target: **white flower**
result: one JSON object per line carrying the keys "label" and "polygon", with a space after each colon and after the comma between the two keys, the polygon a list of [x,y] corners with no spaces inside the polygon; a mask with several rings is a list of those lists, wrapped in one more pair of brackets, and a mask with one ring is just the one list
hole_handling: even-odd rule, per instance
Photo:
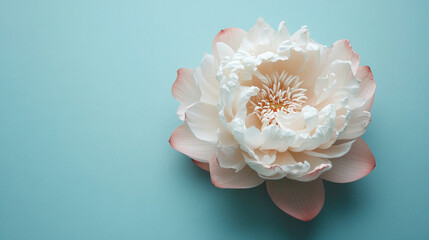
{"label": "white flower", "polygon": [[361,178],[369,173],[375,166],[375,160],[367,145],[360,137],[365,131],[371,119],[370,109],[374,98],[375,84],[370,68],[366,66],[359,66],[359,55],[353,51],[347,40],[336,41],[330,49],[312,40],[306,26],[290,36],[283,21],[276,32],[266,23],[261,18],[249,32],[236,28],[223,29],[215,38],[213,45],[213,55],[205,55],[199,69],[179,69],[177,79],[172,88],[173,95],[181,104],[176,114],[186,123],[177,128],[169,139],[173,148],[191,157],[198,166],[210,171],[212,182],[220,188],[250,188],[261,184],[266,180],[268,192],[275,203],[284,211],[301,220],[310,220],[318,214],[324,203],[324,192],[322,179],[335,182],[350,182]]}

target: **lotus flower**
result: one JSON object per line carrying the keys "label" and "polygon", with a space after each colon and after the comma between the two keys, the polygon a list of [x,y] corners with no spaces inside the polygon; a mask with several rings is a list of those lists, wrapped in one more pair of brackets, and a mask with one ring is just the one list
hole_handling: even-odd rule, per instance
{"label": "lotus flower", "polygon": [[361,138],[371,120],[370,109],[372,105],[376,86],[370,68],[366,66],[359,66],[360,56],[352,50],[348,40],[337,41],[329,48],[312,40],[306,25],[291,36],[282,21],[276,32],[262,19],[258,19],[255,26],[248,32],[238,28],[230,28],[220,31],[215,38],[212,47],[212,55],[205,54],[200,67],[193,69],[179,68],[171,93],[181,103],[176,115],[185,123],[175,129],[170,139],[171,147],[193,159],[196,165],[209,172],[214,185],[220,188],[252,188],[265,182],[269,196],[280,209],[298,219],[305,221],[313,219],[320,211],[324,203],[324,191],[323,180],[339,183],[356,181],[371,172],[375,166],[375,160],[367,144]]}

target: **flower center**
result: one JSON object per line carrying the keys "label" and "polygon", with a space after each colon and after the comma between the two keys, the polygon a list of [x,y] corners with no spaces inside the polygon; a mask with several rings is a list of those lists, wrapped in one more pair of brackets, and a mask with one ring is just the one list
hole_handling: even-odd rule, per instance
{"label": "flower center", "polygon": [[263,125],[266,126],[273,124],[277,124],[276,117],[278,112],[291,113],[300,111],[306,102],[307,98],[305,93],[308,89],[300,88],[301,82],[299,76],[290,75],[284,71],[279,75],[277,71],[270,76],[266,74],[263,79],[260,79],[262,83],[262,87],[257,95],[252,97],[249,101],[254,107],[253,113],[259,117]]}

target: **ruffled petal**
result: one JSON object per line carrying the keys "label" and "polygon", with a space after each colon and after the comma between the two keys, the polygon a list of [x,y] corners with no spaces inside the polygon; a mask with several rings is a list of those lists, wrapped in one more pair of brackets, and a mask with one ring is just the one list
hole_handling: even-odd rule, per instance
{"label": "ruffled petal", "polygon": [[217,158],[217,153],[209,160],[210,168],[210,174],[212,182],[216,187],[223,188],[239,189],[256,187],[257,186],[264,182],[264,179],[260,178],[256,172],[247,166],[237,172],[232,169],[227,169],[220,167]]}
{"label": "ruffled petal", "polygon": [[263,137],[260,131],[260,130],[253,126],[252,126],[248,128],[247,128],[244,133],[244,138],[247,146],[248,146],[253,149],[255,149],[261,146],[261,145],[264,141]]}
{"label": "ruffled petal", "polygon": [[356,73],[358,69],[360,60],[360,56],[355,52],[354,53],[353,49],[350,44],[350,40],[340,40],[335,42],[331,47],[328,52],[328,63],[330,63],[336,60],[350,61],[352,65],[353,74],[354,73]]}
{"label": "ruffled petal", "polygon": [[172,94],[174,98],[178,100],[181,104],[177,112],[178,117],[183,121],[185,112],[187,107],[192,104],[198,101],[201,97],[201,93],[199,89],[193,76],[193,70],[191,69],[182,68],[177,71],[177,77],[172,87]]}
{"label": "ruffled petal", "polygon": [[324,190],[323,182],[320,178],[314,181],[308,182],[301,182],[284,178],[280,180],[267,181],[267,189],[270,196],[273,201],[280,209],[294,217],[303,221],[309,221],[319,214],[324,204],[325,195]]}
{"label": "ruffled petal", "polygon": [[282,21],[279,25],[277,33],[277,41],[280,43],[286,40],[288,40],[290,39],[290,35],[287,29],[285,21]]}
{"label": "ruffled petal", "polygon": [[197,102],[189,107],[186,113],[185,121],[189,127],[192,132],[198,139],[214,143],[216,143],[218,139],[217,132],[220,126],[219,116],[217,110],[215,106],[201,102]]}
{"label": "ruffled petal", "polygon": [[234,55],[235,51],[228,45],[222,42],[218,42],[216,45],[217,53],[219,57],[219,59],[223,59],[225,57],[230,57]]}
{"label": "ruffled petal", "polygon": [[297,153],[292,153],[293,158],[298,162],[304,163],[309,163],[310,167],[308,171],[304,174],[300,176],[295,177],[293,176],[289,176],[290,179],[298,180],[300,181],[307,182],[312,181],[316,179],[324,172],[328,171],[332,167],[332,163],[328,159],[311,156],[301,152]]}
{"label": "ruffled petal", "polygon": [[354,141],[350,141],[345,143],[334,145],[333,144],[330,148],[324,149],[318,149],[311,151],[304,151],[305,154],[316,157],[329,158],[337,158],[342,156],[349,152],[350,149]]}
{"label": "ruffled petal", "polygon": [[352,111],[351,112],[350,120],[346,129],[338,138],[338,140],[349,139],[354,139],[359,137],[365,133],[367,127],[371,121],[371,116],[370,112],[359,110],[361,109],[356,109]]}
{"label": "ruffled petal", "polygon": [[205,54],[205,55],[201,63],[201,71],[203,76],[205,80],[213,84],[217,83],[216,79],[217,65],[215,62],[214,58],[213,56],[209,54]]}
{"label": "ruffled petal", "polygon": [[[311,166],[309,162],[297,162],[287,150],[286,152],[275,152],[270,156],[267,152],[265,155],[261,152],[256,154],[256,159],[249,158],[245,154],[245,158],[248,165],[253,169],[262,177],[266,179],[281,179],[287,176],[289,178],[293,179],[297,179],[302,176],[309,172]],[[266,159],[264,163],[264,159],[264,157],[272,158],[269,164]]]}
{"label": "ruffled petal", "polygon": [[263,18],[259,18],[254,26],[250,29],[244,42],[245,42],[246,48],[250,47],[259,46],[267,46],[274,41],[276,34],[276,32],[270,25],[265,22]]}
{"label": "ruffled petal", "polygon": [[307,26],[302,26],[300,29],[291,36],[291,40],[297,44],[298,46],[302,47],[306,45],[310,42],[310,34],[308,30]]}
{"label": "ruffled petal", "polygon": [[291,151],[296,152],[300,152],[306,150],[313,150],[317,148],[322,144],[328,142],[332,137],[334,133],[336,110],[334,105],[331,104],[324,107],[319,113],[319,122],[314,132],[311,136],[307,133],[299,134],[297,136],[297,140],[293,142],[291,147]]}
{"label": "ruffled petal", "polygon": [[322,174],[322,178],[328,181],[339,183],[346,183],[355,181],[365,176],[371,172],[375,167],[375,159],[371,151],[366,143],[363,139],[359,138],[354,142],[348,154],[336,159],[330,159],[333,165],[332,169]]}
{"label": "ruffled petal", "polygon": [[369,112],[373,104],[376,85],[375,81],[374,81],[372,72],[369,66],[360,66],[357,72],[356,77],[361,80],[359,97],[362,98],[366,99],[366,101],[364,105],[363,105],[361,109]]}
{"label": "ruffled petal", "polygon": [[262,134],[264,139],[264,141],[260,148],[262,150],[276,150],[280,152],[282,152],[286,151],[291,144],[296,141],[296,134],[294,131],[287,129],[283,129],[276,125],[271,125],[266,127],[265,126],[262,130]]}
{"label": "ruffled petal", "polygon": [[195,137],[185,124],[183,124],[174,130],[169,140],[171,146],[178,151],[183,153],[192,158],[201,162],[208,162],[213,155],[217,150],[217,145],[215,144],[200,140]]}
{"label": "ruffled petal", "polygon": [[228,45],[232,50],[236,51],[239,47],[243,39],[246,35],[247,33],[243,29],[237,28],[228,28],[220,31],[216,36],[213,42],[212,47],[212,51],[214,56],[217,60],[219,63],[220,57],[219,59],[219,54],[216,46],[218,42],[222,42]]}
{"label": "ruffled petal", "polygon": [[231,147],[222,147],[218,152],[218,160],[220,167],[224,168],[233,169],[237,171],[239,171],[245,167],[246,165],[244,158],[242,154],[242,151],[238,145],[235,146]]}
{"label": "ruffled petal", "polygon": [[[201,96],[200,101],[203,102],[216,106],[219,96],[219,88],[220,90],[219,84],[216,80],[214,75],[212,78],[205,79],[204,74],[208,75],[207,73],[203,73],[201,68],[195,68],[194,72],[194,76],[198,83],[201,91]],[[202,65],[207,67],[208,68],[210,63],[205,62],[207,61],[211,61],[209,59],[209,55],[205,55],[207,56],[203,59]]]}

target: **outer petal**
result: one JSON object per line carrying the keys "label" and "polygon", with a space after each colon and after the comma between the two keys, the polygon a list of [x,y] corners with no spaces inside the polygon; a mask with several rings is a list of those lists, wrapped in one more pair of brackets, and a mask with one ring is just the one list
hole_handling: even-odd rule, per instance
{"label": "outer petal", "polygon": [[186,112],[185,121],[193,133],[198,139],[214,143],[218,140],[217,134],[217,130],[218,130],[220,126],[220,122],[219,118],[218,113],[215,106],[201,102],[197,102],[189,107]]}
{"label": "outer petal", "polygon": [[330,148],[324,149],[318,149],[311,151],[304,151],[305,154],[316,157],[329,158],[337,158],[342,156],[346,154],[350,149],[354,141],[350,141],[345,143],[334,145],[333,144]]}
{"label": "outer petal", "polygon": [[297,162],[289,152],[277,152],[277,155],[274,155],[274,163],[268,164],[264,163],[261,159],[261,154],[256,155],[257,159],[252,159],[245,156],[246,161],[249,166],[253,169],[262,177],[266,179],[276,180],[284,178],[286,176],[291,179],[296,179],[307,174],[312,167],[308,161],[304,162]]}
{"label": "outer petal", "polygon": [[193,70],[191,69],[182,68],[177,71],[177,77],[172,87],[172,91],[173,97],[177,99],[181,104],[177,112],[179,118],[183,121],[184,119],[184,114],[187,107],[193,103],[198,102],[201,96],[201,93],[199,89],[193,76]]}
{"label": "outer petal", "polygon": [[338,140],[359,138],[357,137],[359,137],[365,133],[367,127],[371,121],[371,116],[370,112],[359,110],[361,109],[358,109],[351,111],[351,117],[350,115],[349,125],[348,125],[346,130],[339,136]]}
{"label": "outer petal", "polygon": [[328,53],[328,63],[332,62],[335,60],[351,61],[353,73],[356,73],[358,69],[360,60],[360,56],[355,52],[354,53],[353,49],[350,44],[350,40],[340,40],[335,42],[329,50]]}
{"label": "outer petal", "polygon": [[309,221],[318,215],[323,206],[325,197],[324,191],[323,182],[320,178],[314,181],[308,182],[303,182],[291,180],[284,178],[281,180],[267,181],[267,189],[270,196],[273,201],[280,209],[298,219],[305,221]]}
{"label": "outer petal", "polygon": [[206,171],[210,171],[209,164],[205,162],[200,162],[196,160],[192,160],[194,163],[196,165],[202,169]]}
{"label": "outer petal", "polygon": [[366,103],[362,106],[362,110],[368,111],[369,112],[373,104],[376,85],[375,81],[374,81],[372,72],[369,66],[360,66],[357,72],[356,77],[361,80],[359,97],[366,99],[367,99]]}
{"label": "outer petal", "polygon": [[259,185],[264,182],[264,179],[260,178],[256,172],[246,165],[241,171],[236,172],[232,169],[226,169],[220,167],[217,159],[217,153],[209,160],[210,168],[210,173],[212,182],[216,187],[223,188],[230,188],[235,189],[250,188],[255,187]]}
{"label": "outer petal", "polygon": [[178,151],[183,153],[196,160],[207,163],[213,155],[217,150],[217,145],[215,144],[200,140],[195,137],[187,127],[185,123],[174,130],[171,136],[169,141],[171,146]]}
{"label": "outer petal", "polygon": [[212,71],[206,70],[211,68],[210,63],[210,55],[206,55],[203,60],[202,65],[207,72],[203,73],[203,69],[201,68],[195,68],[194,72],[194,76],[198,83],[201,91],[201,97],[200,101],[203,102],[216,106],[218,98],[219,98],[219,84],[216,80],[215,77],[217,76],[211,76],[213,77],[207,79],[203,76],[205,75],[209,76],[210,72],[214,71],[216,71],[212,69]]}
{"label": "outer petal", "polygon": [[223,168],[234,169],[237,171],[239,171],[245,167],[246,165],[244,158],[242,154],[242,151],[238,145],[235,146],[229,147],[222,147],[218,152],[218,161],[219,165]]}
{"label": "outer petal", "polygon": [[324,173],[320,176],[324,179],[332,182],[343,183],[352,182],[357,180],[367,175],[374,169],[375,165],[375,160],[373,155],[371,151],[368,146],[363,139],[359,138],[354,142],[348,154],[347,154],[340,158],[335,159],[331,159],[333,166],[331,170]]}
{"label": "outer petal", "polygon": [[233,49],[235,52],[239,47],[241,43],[241,42],[246,35],[247,33],[243,29],[237,28],[228,28],[220,31],[216,36],[213,42],[212,46],[212,50],[213,54],[218,61],[219,63],[219,53],[218,55],[216,44],[219,42],[223,42]]}
{"label": "outer petal", "polygon": [[328,171],[332,166],[332,164],[328,159],[311,156],[301,152],[299,153],[292,153],[293,158],[298,162],[306,162],[310,163],[310,168],[308,172],[303,175],[298,177],[291,176],[288,178],[292,179],[297,180],[304,182],[307,182],[312,181],[318,178],[324,172]]}
{"label": "outer petal", "polygon": [[268,46],[275,39],[276,33],[274,29],[268,24],[265,22],[263,18],[259,18],[256,23],[249,31],[247,35],[247,40],[253,43],[253,46],[257,45],[261,45]]}

